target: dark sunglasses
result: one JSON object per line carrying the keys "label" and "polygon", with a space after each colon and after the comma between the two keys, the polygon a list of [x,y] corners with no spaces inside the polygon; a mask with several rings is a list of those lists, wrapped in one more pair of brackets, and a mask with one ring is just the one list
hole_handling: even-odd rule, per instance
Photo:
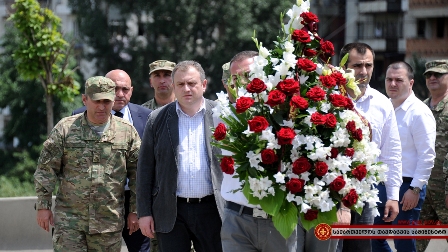
{"label": "dark sunglasses", "polygon": [[428,72],[424,74],[425,78],[428,79],[433,75],[436,77],[434,78],[439,78],[445,74],[443,73],[432,72]]}

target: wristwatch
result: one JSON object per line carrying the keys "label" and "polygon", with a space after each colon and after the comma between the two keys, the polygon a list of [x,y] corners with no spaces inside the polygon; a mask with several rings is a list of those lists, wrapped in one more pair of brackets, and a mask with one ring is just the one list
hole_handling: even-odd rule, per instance
{"label": "wristwatch", "polygon": [[415,195],[416,193],[416,195],[420,193],[421,189],[419,187],[415,187],[409,186],[409,190],[410,188],[412,190]]}

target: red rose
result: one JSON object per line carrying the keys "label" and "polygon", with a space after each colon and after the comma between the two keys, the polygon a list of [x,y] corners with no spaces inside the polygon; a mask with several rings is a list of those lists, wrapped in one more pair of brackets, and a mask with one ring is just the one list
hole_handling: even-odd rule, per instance
{"label": "red rose", "polygon": [[261,132],[266,129],[269,125],[268,121],[262,116],[253,116],[255,117],[251,120],[248,120],[248,123],[250,131],[253,131],[257,133]]}
{"label": "red rose", "polygon": [[295,108],[297,108],[301,110],[306,110],[309,106],[308,101],[304,98],[298,95],[296,95],[291,98],[290,105],[291,106]]}
{"label": "red rose", "polygon": [[331,190],[338,192],[340,190],[344,187],[346,183],[343,177],[344,176],[339,176],[333,180],[334,181],[329,184]]}
{"label": "red rose", "polygon": [[215,140],[219,141],[224,139],[226,135],[226,127],[223,123],[219,123],[217,127],[215,129],[214,136]]}
{"label": "red rose", "polygon": [[326,116],[322,114],[318,113],[320,112],[315,112],[311,115],[311,119],[310,120],[313,124],[318,125],[324,125],[326,121]]}
{"label": "red rose", "polygon": [[300,91],[300,89],[299,82],[293,79],[286,79],[278,83],[277,88],[279,90],[286,94],[288,96],[290,96]]}
{"label": "red rose", "polygon": [[351,189],[349,193],[343,197],[342,202],[345,206],[350,208],[352,206],[357,203],[357,201],[359,197],[357,194],[355,189]]}
{"label": "red rose", "polygon": [[285,101],[286,97],[286,95],[282,92],[278,90],[274,90],[270,92],[268,96],[268,100],[265,102],[271,107],[273,107],[283,103]]}
{"label": "red rose", "polygon": [[329,76],[332,76],[336,81],[337,85],[340,85],[345,86],[345,85],[347,81],[340,72],[334,72]]}
{"label": "red rose", "polygon": [[320,101],[325,99],[326,92],[321,88],[316,86],[312,88],[307,91],[306,96],[310,99],[314,101]]}
{"label": "red rose", "polygon": [[315,70],[317,66],[313,61],[306,58],[299,58],[296,64],[299,68],[307,72],[311,72]]}
{"label": "red rose", "polygon": [[334,48],[333,44],[329,41],[325,41],[321,40],[320,42],[320,46],[322,53],[323,51],[324,56],[329,57],[333,56],[335,54],[334,52]]}
{"label": "red rose", "polygon": [[242,113],[246,111],[248,109],[254,104],[254,100],[252,98],[246,97],[239,97],[237,101],[236,102],[236,112],[238,113]]}
{"label": "red rose", "polygon": [[317,55],[317,51],[308,48],[304,50],[303,54],[307,57],[313,57]]}
{"label": "red rose", "polygon": [[326,75],[328,76],[320,76],[319,79],[323,86],[328,88],[332,88],[336,86],[336,80],[330,75]]}
{"label": "red rose", "polygon": [[277,132],[278,144],[281,145],[291,144],[293,139],[296,135],[293,129],[287,127],[283,127]]}
{"label": "red rose", "polygon": [[330,157],[334,159],[335,158],[337,157],[339,153],[338,149],[333,147],[330,152],[331,152],[331,156]]}
{"label": "red rose", "polygon": [[349,121],[346,125],[346,129],[347,129],[349,133],[354,133],[356,130],[356,123],[353,121]]}
{"label": "red rose", "polygon": [[275,163],[278,159],[276,154],[274,150],[270,149],[263,149],[265,150],[261,151],[261,155],[262,163],[267,164],[271,164]]}
{"label": "red rose", "polygon": [[351,110],[355,109],[354,108],[354,105],[351,98],[347,97],[346,98],[346,104],[345,108]]}
{"label": "red rose", "polygon": [[338,94],[330,94],[330,99],[329,99],[333,106],[338,107],[345,107],[347,105],[346,102],[346,97],[342,95]]}
{"label": "red rose", "polygon": [[362,131],[359,127],[359,129],[355,129],[357,130],[352,133],[352,137],[357,140],[360,141],[363,139]]}
{"label": "red rose", "polygon": [[319,22],[319,20],[317,16],[311,12],[304,12],[300,14],[300,17],[302,17],[303,21],[300,23],[305,24],[313,22]]}
{"label": "red rose", "polygon": [[353,156],[355,152],[354,148],[346,148],[344,154],[344,155],[349,157],[353,157]]}
{"label": "red rose", "polygon": [[293,34],[291,36],[292,40],[297,41],[303,43],[307,43],[311,42],[311,39],[309,34],[308,33],[308,32],[301,30],[294,30]]}
{"label": "red rose", "polygon": [[298,193],[302,191],[305,184],[305,182],[303,179],[291,178],[286,184],[286,188],[293,194]]}
{"label": "red rose", "polygon": [[319,161],[315,163],[315,172],[317,176],[325,176],[323,175],[327,174],[328,170],[328,166],[325,162]]}
{"label": "red rose", "polygon": [[266,90],[267,86],[265,84],[262,80],[258,78],[255,78],[247,85],[246,90],[250,93],[260,93],[265,90]]}
{"label": "red rose", "polygon": [[223,172],[227,174],[232,175],[234,172],[234,161],[232,157],[228,156],[223,156],[225,157],[222,157],[220,165]]}
{"label": "red rose", "polygon": [[335,114],[327,114],[326,117],[325,126],[329,128],[335,128],[337,123],[337,120],[335,116],[333,115]]}
{"label": "red rose", "polygon": [[298,175],[302,173],[306,172],[311,168],[311,164],[310,163],[306,157],[300,157],[300,158],[295,161],[294,160],[293,167],[293,173],[297,174]]}
{"label": "red rose", "polygon": [[308,209],[307,213],[304,214],[304,219],[310,221],[315,220],[313,219],[317,219],[318,211],[319,210],[309,209]]}
{"label": "red rose", "polygon": [[364,178],[366,177],[367,173],[366,165],[362,164],[360,164],[354,169],[352,171],[353,176],[359,180],[360,181]]}

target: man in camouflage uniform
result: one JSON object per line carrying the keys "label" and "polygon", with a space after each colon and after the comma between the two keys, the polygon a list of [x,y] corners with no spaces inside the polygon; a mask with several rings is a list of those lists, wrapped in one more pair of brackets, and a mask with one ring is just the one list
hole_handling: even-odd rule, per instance
{"label": "man in camouflage uniform", "polygon": [[[130,180],[129,185],[131,190],[130,211],[136,212],[135,184],[137,159],[141,142],[137,132],[130,123],[122,119],[111,115],[111,111],[115,95],[115,83],[108,78],[99,76],[90,78],[86,81],[85,88],[86,92],[82,96],[83,103],[88,108],[84,113],[64,118],[55,126],[45,142],[38,162],[38,166],[34,175],[36,191],[38,197],[37,208],[37,222],[44,230],[49,231],[49,225],[55,225],[55,230],[53,236],[53,247],[55,251],[121,251],[121,234],[124,224],[124,187],[127,176]],[[54,210],[54,220],[51,208],[51,199],[56,183],[59,187]]]}
{"label": "man in camouflage uniform", "polygon": [[[428,183],[426,199],[422,207],[420,220],[423,224],[434,225],[439,221],[443,224],[448,224],[448,211],[445,204],[448,193],[447,182],[443,173],[443,168],[444,161],[448,152],[448,102],[448,60],[434,60],[426,63],[426,71],[423,73],[426,78],[426,85],[432,96],[424,101],[430,108],[436,120],[436,144],[435,142],[436,157],[433,169]],[[417,249],[421,252],[425,251],[429,241],[428,239],[417,239]]]}
{"label": "man in camouflage uniform", "polygon": [[141,106],[154,110],[171,102],[175,101],[175,96],[173,90],[172,78],[171,74],[176,64],[176,63],[165,60],[158,60],[153,62],[149,65],[150,69],[149,76],[150,85],[154,88],[154,98],[142,104]]}

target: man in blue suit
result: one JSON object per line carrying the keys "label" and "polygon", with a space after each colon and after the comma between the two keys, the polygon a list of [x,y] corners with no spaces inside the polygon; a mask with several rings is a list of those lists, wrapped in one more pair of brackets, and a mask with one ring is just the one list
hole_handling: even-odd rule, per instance
{"label": "man in blue suit", "polygon": [[[132,95],[133,88],[131,84],[131,80],[128,74],[122,70],[117,69],[109,72],[104,76],[115,82],[116,86],[115,93],[115,101],[111,113],[131,122],[136,129],[141,139],[143,137],[143,133],[148,117],[152,110],[146,108],[129,102]],[[149,251],[150,245],[150,239],[142,234],[139,228],[137,216],[135,213],[129,213],[129,201],[130,193],[129,188],[126,183],[125,190],[125,227],[123,230],[122,235],[129,252],[143,252]],[[83,107],[73,111],[72,115],[82,113],[87,109]]]}

